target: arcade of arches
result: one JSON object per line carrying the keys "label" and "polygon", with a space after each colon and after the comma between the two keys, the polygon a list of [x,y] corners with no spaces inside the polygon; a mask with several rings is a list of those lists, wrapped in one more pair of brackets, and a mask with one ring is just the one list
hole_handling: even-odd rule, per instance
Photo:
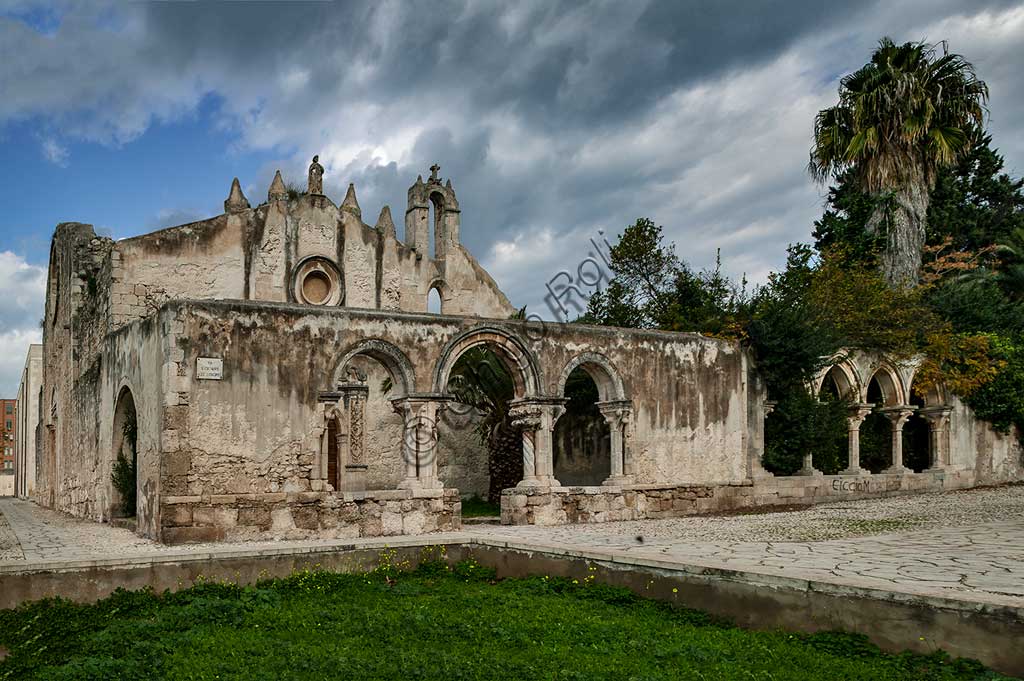
{"label": "arcade of arches", "polygon": [[[912,384],[914,365],[899,367],[857,352],[852,358],[838,359],[826,366],[815,382],[815,390],[821,400],[841,400],[847,404],[846,468],[826,472],[851,475],[920,473],[927,470],[942,471],[950,466],[950,418],[955,406],[942,400],[942,390],[933,390],[923,396]],[[815,467],[812,452],[807,452],[799,475],[820,475],[824,472]]]}

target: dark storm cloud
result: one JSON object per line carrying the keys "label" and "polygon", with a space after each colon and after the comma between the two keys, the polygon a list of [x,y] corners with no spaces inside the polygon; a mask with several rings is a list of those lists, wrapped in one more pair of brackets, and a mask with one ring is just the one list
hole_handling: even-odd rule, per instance
{"label": "dark storm cloud", "polygon": [[0,19],[0,122],[38,116],[47,121],[54,150],[77,138],[112,143],[133,139],[154,123],[189,114],[211,93],[219,103],[218,124],[236,133],[240,147],[269,150],[279,161],[238,173],[259,198],[277,167],[301,182],[311,154],[319,152],[328,169],[326,188],[338,201],[353,181],[368,223],[387,202],[400,226],[407,186],[435,160],[454,182],[463,208],[463,241],[489,266],[516,302],[538,303],[544,279],[537,274],[570,261],[598,228],[614,234],[640,215],[655,218],[697,267],[709,264],[721,246],[728,270],[760,277],[783,262],[786,243],[807,238],[822,199],[804,172],[814,112],[834,101],[837,78],[862,64],[882,34],[901,40],[950,38],[952,49],[967,54],[993,88],[993,125],[997,143],[1019,169],[1024,155],[1020,132],[1024,98],[1016,86],[1024,36],[1024,9],[1012,2],[920,2],[897,3],[741,2],[487,3],[224,4],[60,5],[61,23],[42,34],[21,19]]}

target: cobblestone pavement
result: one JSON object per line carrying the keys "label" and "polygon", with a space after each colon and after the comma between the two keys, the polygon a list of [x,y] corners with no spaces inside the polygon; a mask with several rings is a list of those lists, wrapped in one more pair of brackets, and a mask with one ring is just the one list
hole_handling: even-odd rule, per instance
{"label": "cobblestone pavement", "polygon": [[0,542],[3,541],[3,518],[7,520],[15,536],[14,551],[0,552],[0,565],[22,560],[27,562],[96,560],[116,558],[142,558],[164,554],[199,553],[217,550],[234,549],[256,550],[273,548],[280,549],[337,544],[338,540],[267,541],[236,543],[209,543],[172,546],[164,545],[136,535],[130,530],[76,518],[41,507],[28,501],[5,497],[0,499]]}
{"label": "cobblestone pavement", "polygon": [[4,514],[0,511],[0,561],[19,560],[24,558],[17,536],[6,519]]}
{"label": "cobblestone pavement", "polygon": [[[1024,485],[984,490],[941,493],[829,504],[799,511],[719,517],[697,517],[590,525],[550,527],[471,526],[461,535],[616,557],[626,557],[882,589],[914,594],[959,598],[1024,607]],[[222,550],[328,546],[338,541],[273,541],[167,547],[134,535],[130,531],[65,516],[24,501],[6,498],[0,500],[0,565],[29,561],[141,558],[163,554]],[[21,544],[5,542],[7,524]]]}
{"label": "cobblestone pavement", "polygon": [[800,511],[721,517],[696,517],[575,526],[543,527],[484,526],[471,533],[529,544],[609,553],[662,561],[937,596],[971,599],[1024,607],[1024,485],[983,490],[940,493],[828,504]]}

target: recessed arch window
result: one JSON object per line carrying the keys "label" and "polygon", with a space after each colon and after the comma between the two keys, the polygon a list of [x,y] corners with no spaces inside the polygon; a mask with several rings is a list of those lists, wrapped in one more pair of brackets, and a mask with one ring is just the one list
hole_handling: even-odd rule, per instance
{"label": "recessed arch window", "polygon": [[296,269],[294,277],[293,290],[294,297],[297,302],[311,305],[330,306],[340,305],[344,298],[344,285],[341,273],[336,265],[330,260],[320,257],[311,257],[301,262]]}

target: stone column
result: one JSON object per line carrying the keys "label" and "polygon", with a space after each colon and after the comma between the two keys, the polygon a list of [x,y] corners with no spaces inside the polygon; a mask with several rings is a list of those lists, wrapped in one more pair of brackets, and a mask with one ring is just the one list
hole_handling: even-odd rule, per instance
{"label": "stone column", "polygon": [[437,422],[438,414],[445,408],[442,395],[411,395],[393,400],[392,408],[403,417],[402,453],[405,464],[405,477],[397,486],[401,489],[443,489],[443,482],[438,479],[437,457],[438,451],[438,433]]}
{"label": "stone column", "polygon": [[867,475],[871,473],[860,467],[860,456],[859,429],[865,418],[875,406],[869,403],[856,403],[851,406],[847,419],[848,427],[848,467],[840,472],[840,475]]}
{"label": "stone column", "polygon": [[632,405],[630,400],[615,401],[598,402],[597,407],[608,424],[610,433],[610,476],[601,484],[612,486],[619,486],[634,483],[632,472],[626,473],[626,433],[632,414]]}
{"label": "stone column", "polygon": [[[759,436],[761,440],[759,449],[754,454],[749,457],[749,477],[752,479],[774,477],[774,474],[768,471],[764,468],[762,459],[764,452],[764,448],[765,422],[767,418],[774,410],[778,403],[772,400],[765,400],[763,403],[763,416]],[[814,474],[815,470],[809,454],[804,456],[804,468],[812,472],[806,474]]]}
{"label": "stone column", "polygon": [[365,455],[365,407],[369,391],[368,387],[363,381],[339,384],[338,390],[341,395],[339,403],[339,411],[342,415],[342,426],[338,430],[339,467],[343,464],[342,483],[342,490],[351,493],[362,493],[366,491],[366,476],[368,467]]}
{"label": "stone column", "polygon": [[553,471],[553,439],[552,434],[555,423],[565,410],[563,398],[525,398],[514,400],[511,404],[510,415],[514,425],[523,429],[523,453],[524,477],[518,486],[523,487],[532,486],[547,487],[560,486],[559,481],[555,479]]}
{"label": "stone column", "polygon": [[907,420],[916,409],[911,405],[900,405],[881,409],[880,412],[890,420],[892,428],[892,464],[883,472],[893,474],[904,474],[912,471],[903,465],[902,431]]}
{"label": "stone column", "polygon": [[950,466],[949,424],[952,408],[948,406],[924,407],[918,411],[929,423],[929,471],[941,471]]}
{"label": "stone column", "polygon": [[802,476],[823,476],[823,472],[813,467],[813,453],[809,451],[804,454],[802,467],[793,475]]}

